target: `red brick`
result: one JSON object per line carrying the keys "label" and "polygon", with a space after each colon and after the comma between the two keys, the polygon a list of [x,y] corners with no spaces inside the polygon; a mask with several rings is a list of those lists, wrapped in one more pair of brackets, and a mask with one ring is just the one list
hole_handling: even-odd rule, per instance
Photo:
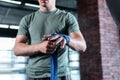
{"label": "red brick", "polygon": [[85,54],[81,54],[80,57],[81,79],[84,80],[119,80],[120,78],[119,74],[120,75],[120,39],[120,31],[113,20],[108,8],[106,4],[106,0],[90,0],[92,1],[84,0],[78,0],[78,17],[79,23],[81,27],[80,27],[83,34],[87,43],[87,52],[86,50]]}

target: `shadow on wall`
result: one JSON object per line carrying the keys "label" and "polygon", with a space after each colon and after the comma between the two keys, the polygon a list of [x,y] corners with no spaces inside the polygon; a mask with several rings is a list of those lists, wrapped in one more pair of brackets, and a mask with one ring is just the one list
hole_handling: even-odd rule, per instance
{"label": "shadow on wall", "polygon": [[103,74],[102,69],[101,54],[99,53],[93,45],[94,44],[92,44],[88,42],[87,41],[88,47],[88,48],[86,52],[80,55],[80,66],[81,70],[80,68],[81,74],[81,80],[103,80],[103,77],[102,74],[103,76],[102,72]]}
{"label": "shadow on wall", "polygon": [[81,80],[102,80],[103,79],[103,75],[102,72],[103,74],[102,69],[102,62],[101,57],[102,59],[101,54],[99,49],[100,47],[99,46],[95,46],[96,43],[90,43],[93,41],[86,40],[87,44],[87,51],[85,53],[81,54],[80,55],[80,66],[81,76]]}
{"label": "shadow on wall", "polygon": [[81,54],[80,55],[80,68],[81,80],[102,80],[103,78],[102,63],[101,58],[100,47],[101,49],[100,38],[99,22],[98,6],[98,0],[91,0],[93,1],[85,0],[78,0],[78,18],[81,31],[83,34],[83,35],[85,38],[87,45],[87,51],[85,53]]}
{"label": "shadow on wall", "polygon": [[108,7],[113,18],[120,30],[120,0],[106,0]]}
{"label": "shadow on wall", "polygon": [[[119,37],[120,35],[120,0],[106,0],[107,4],[108,7],[113,18],[119,29]],[[120,41],[120,36],[119,39]]]}
{"label": "shadow on wall", "polygon": [[[102,57],[101,56],[105,56],[104,54],[102,55],[101,52],[101,43],[105,43],[103,42],[101,42],[100,37],[104,35],[100,34],[100,26],[101,28],[99,21],[99,7],[102,10],[103,7],[102,2],[104,2],[104,0],[99,3],[98,5],[98,1],[100,0],[90,0],[92,1],[84,0],[78,0],[78,18],[80,26],[81,31],[83,34],[87,43],[87,51],[85,53],[81,54],[80,55],[80,60],[81,80],[103,80],[103,71],[103,67],[105,68],[107,68],[102,65],[102,59],[101,61]],[[120,10],[119,6],[120,4],[120,0],[107,0],[107,4],[110,10],[112,16],[114,20],[120,29]],[[101,11],[102,15],[103,14],[105,13]],[[106,72],[107,75],[107,71],[105,71],[104,72]],[[101,4],[102,6],[100,6]]]}

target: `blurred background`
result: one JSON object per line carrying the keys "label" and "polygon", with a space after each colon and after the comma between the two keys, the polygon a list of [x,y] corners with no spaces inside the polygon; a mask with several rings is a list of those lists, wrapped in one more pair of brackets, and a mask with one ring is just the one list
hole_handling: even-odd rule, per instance
{"label": "blurred background", "polygon": [[[72,50],[73,49],[69,49],[69,65],[71,70],[71,74],[72,80],[120,80],[120,29],[120,0],[56,0],[57,4],[56,3],[57,8],[63,9],[72,13],[78,20],[80,27],[80,29],[84,36],[87,44],[87,48],[86,52],[82,53],[77,52]],[[25,15],[35,11],[39,8],[37,0],[0,0],[0,79],[3,80],[24,80],[26,79],[26,75],[25,70],[27,63],[27,57],[16,57],[13,52],[13,48],[16,34],[17,34],[17,30],[19,29],[19,23],[22,17]]]}
{"label": "blurred background", "polygon": [[[37,0],[0,0],[0,79],[3,80],[24,80],[26,79],[26,75],[25,70],[27,63],[27,57],[21,57],[23,56],[18,57],[14,55],[13,48],[15,40],[15,37],[19,28],[19,23],[22,17],[39,9],[38,2]],[[70,54],[69,57],[70,61],[69,65],[71,68],[71,73],[73,80],[80,80],[79,63],[79,53],[71,50],[70,48],[69,53]],[[77,17],[77,12],[76,14],[77,8],[76,10],[77,5],[77,1],[75,0],[57,0],[57,4],[56,6],[61,9],[65,9],[65,10],[69,11]]]}

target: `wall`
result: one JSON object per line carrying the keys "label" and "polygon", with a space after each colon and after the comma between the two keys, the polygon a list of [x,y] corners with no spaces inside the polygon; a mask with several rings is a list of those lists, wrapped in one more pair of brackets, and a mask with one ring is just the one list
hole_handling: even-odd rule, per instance
{"label": "wall", "polygon": [[100,46],[101,48],[100,41],[100,37],[99,22],[98,4],[98,1],[96,0],[90,0],[92,1],[86,0],[78,0],[78,15],[80,27],[81,31],[83,34],[87,43],[87,51],[84,53],[80,55],[80,60],[81,76],[81,80],[101,80],[102,78],[102,70],[101,61]]}
{"label": "wall", "polygon": [[80,55],[80,60],[81,76],[81,80],[119,80],[120,78],[118,75],[120,75],[120,41],[118,28],[115,24],[112,18],[106,5],[106,4],[105,0],[78,0],[78,18],[80,26],[81,31],[83,34],[86,40],[87,44],[87,51],[84,53]]}
{"label": "wall", "polygon": [[110,13],[106,4],[106,1],[104,0],[100,0],[98,1],[99,3],[99,12],[100,28],[100,33],[101,37],[100,35],[101,47],[102,62],[103,74],[103,79],[106,80],[120,80],[120,75],[119,77],[120,73],[120,39],[119,30],[112,18]]}

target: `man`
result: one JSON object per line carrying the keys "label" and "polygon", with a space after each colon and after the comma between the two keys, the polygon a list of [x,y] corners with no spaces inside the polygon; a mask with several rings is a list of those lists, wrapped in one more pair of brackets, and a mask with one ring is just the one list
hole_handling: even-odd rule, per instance
{"label": "man", "polygon": [[52,54],[57,54],[58,70],[57,69],[58,73],[59,80],[70,80],[68,79],[64,79],[69,75],[68,56],[68,47],[69,47],[77,51],[83,51],[83,53],[86,49],[86,44],[84,39],[79,29],[79,27],[76,18],[71,14],[67,12],[60,10],[55,7],[56,0],[38,0],[40,7],[40,9],[39,10],[24,17],[23,18],[20,23],[20,27],[17,34],[15,43],[14,50],[15,55],[20,56],[29,56],[28,65],[26,69],[28,80],[50,80],[50,58]]}

